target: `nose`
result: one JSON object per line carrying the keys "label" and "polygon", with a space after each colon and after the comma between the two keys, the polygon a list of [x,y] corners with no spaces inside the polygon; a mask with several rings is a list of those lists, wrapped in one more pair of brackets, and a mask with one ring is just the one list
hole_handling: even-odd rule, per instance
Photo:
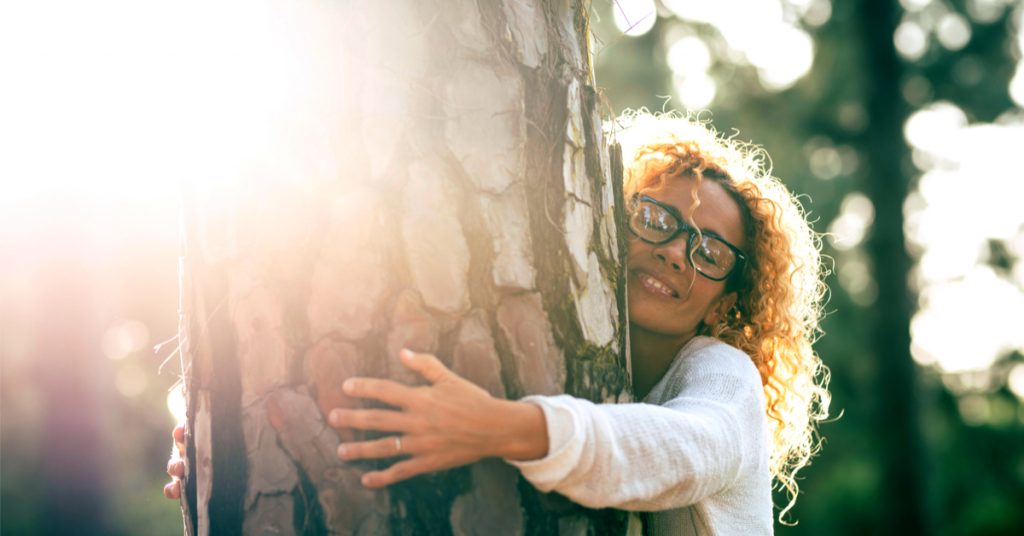
{"label": "nose", "polygon": [[686,235],[677,238],[667,243],[656,246],[652,251],[653,256],[676,272],[683,272],[689,265],[686,253],[688,242]]}

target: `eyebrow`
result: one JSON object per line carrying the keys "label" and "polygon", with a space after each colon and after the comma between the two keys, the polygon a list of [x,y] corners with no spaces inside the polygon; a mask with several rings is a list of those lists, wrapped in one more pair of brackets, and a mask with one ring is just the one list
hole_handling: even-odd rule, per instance
{"label": "eyebrow", "polygon": [[659,206],[664,209],[676,218],[677,220],[685,225],[698,229],[702,234],[716,238],[731,245],[731,242],[719,233],[712,229],[701,227],[691,223],[684,218],[678,210],[673,206],[656,199],[645,194],[641,194],[643,198],[654,201]]}

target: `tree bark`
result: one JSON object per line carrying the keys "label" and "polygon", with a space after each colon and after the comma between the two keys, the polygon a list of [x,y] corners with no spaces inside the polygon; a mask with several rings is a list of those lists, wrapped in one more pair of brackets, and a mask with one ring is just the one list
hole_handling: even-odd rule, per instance
{"label": "tree bark", "polygon": [[621,163],[604,145],[591,65],[588,1],[420,2],[340,2],[294,19],[309,40],[314,92],[325,98],[290,116],[296,145],[285,159],[263,158],[236,183],[185,187],[180,336],[187,397],[187,471],[182,502],[186,534],[341,534],[622,533],[628,520],[620,511],[589,512],[555,495],[540,495],[503,461],[490,460],[375,491],[360,486],[359,477],[377,463],[340,463],[334,452],[341,438],[323,420],[329,409],[362,404],[340,394],[342,380],[360,374],[417,383],[396,361],[399,348],[435,353],[458,373],[502,397],[568,392],[597,401],[628,400],[623,265]]}

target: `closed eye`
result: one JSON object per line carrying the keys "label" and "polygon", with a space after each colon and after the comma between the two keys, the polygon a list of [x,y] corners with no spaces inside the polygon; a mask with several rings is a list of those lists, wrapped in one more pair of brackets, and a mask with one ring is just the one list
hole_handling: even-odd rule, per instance
{"label": "closed eye", "polygon": [[696,254],[703,260],[712,265],[718,265],[720,256],[711,246],[706,237],[702,244],[696,248]]}

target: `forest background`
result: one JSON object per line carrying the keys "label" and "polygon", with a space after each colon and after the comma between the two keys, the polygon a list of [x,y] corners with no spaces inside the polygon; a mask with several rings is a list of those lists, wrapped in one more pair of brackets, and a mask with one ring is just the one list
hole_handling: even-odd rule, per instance
{"label": "forest background", "polygon": [[[596,76],[610,114],[628,108],[698,110],[720,130],[764,146],[777,174],[801,197],[828,253],[830,298],[817,350],[831,370],[834,420],[822,425],[823,451],[804,472],[792,526],[777,524],[778,534],[928,533],[933,534],[1020,534],[1024,526],[1024,307],[1024,173],[1019,158],[1024,145],[1024,3],[1005,0],[755,0],[593,1]],[[204,174],[265,140],[255,107],[282,106],[296,91],[281,80],[290,68],[280,50],[287,40],[267,3],[178,4],[103,2],[86,6],[56,2],[0,7],[0,64],[15,82],[0,91],[0,247],[0,533],[48,533],[71,525],[96,534],[181,534],[179,507],[161,496],[171,428],[181,410],[173,389],[178,372],[170,340],[176,332],[178,232],[175,178],[205,165]]]}

